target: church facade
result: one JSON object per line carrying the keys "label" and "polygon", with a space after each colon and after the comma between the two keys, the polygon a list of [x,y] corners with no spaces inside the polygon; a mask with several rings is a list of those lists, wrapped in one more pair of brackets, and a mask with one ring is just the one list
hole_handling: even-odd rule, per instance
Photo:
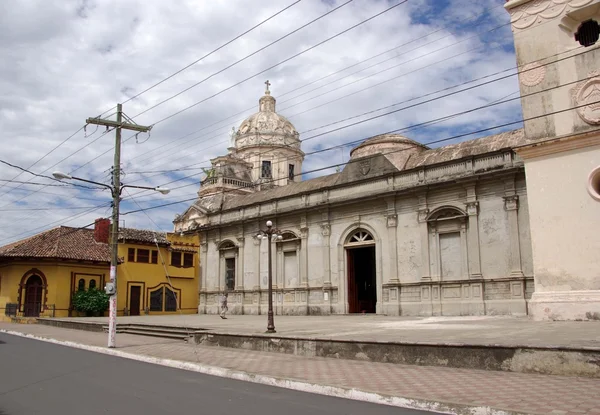
{"label": "church facade", "polygon": [[[350,160],[339,173],[301,181],[303,154],[298,133],[290,122],[276,112],[276,101],[268,89],[259,101],[259,111],[243,122],[233,134],[229,154],[212,160],[212,168],[202,181],[197,201],[174,220],[175,231],[198,233],[201,241],[200,262],[199,313],[217,313],[219,294],[228,291],[230,312],[241,314],[266,314],[268,306],[268,243],[272,244],[273,305],[276,314],[303,315],[370,313],[393,315],[526,315],[534,286],[528,207],[523,163],[514,149],[525,143],[524,130],[517,130],[433,149],[397,134],[379,135],[366,140],[352,150]],[[275,241],[256,237],[269,219],[281,237]]]}

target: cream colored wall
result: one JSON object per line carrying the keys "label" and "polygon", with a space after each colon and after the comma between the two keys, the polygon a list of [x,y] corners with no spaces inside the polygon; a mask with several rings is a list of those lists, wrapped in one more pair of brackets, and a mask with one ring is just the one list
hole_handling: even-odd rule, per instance
{"label": "cream colored wall", "polygon": [[536,291],[600,290],[600,235],[600,203],[592,199],[586,189],[586,184],[588,173],[600,163],[600,145],[589,148],[579,149],[528,160],[527,167],[529,206],[533,214],[530,219],[531,230],[536,236],[533,242],[534,270],[536,277]]}

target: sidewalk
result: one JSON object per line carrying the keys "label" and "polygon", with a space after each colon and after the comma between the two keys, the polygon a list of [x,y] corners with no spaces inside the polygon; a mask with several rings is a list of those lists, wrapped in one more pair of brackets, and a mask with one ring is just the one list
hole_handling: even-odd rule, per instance
{"label": "sidewalk", "polygon": [[[106,349],[106,334],[58,328],[49,326],[0,323],[0,331],[18,332],[59,341],[78,343],[81,347],[112,354],[129,354],[129,357],[206,373],[337,396],[383,402],[399,406],[462,414],[600,414],[600,379],[581,378],[487,371],[365,362],[326,358],[309,358],[292,355],[235,349],[196,346],[179,341],[124,334],[117,335],[118,350]],[[157,361],[169,358],[172,362]]]}
{"label": "sidewalk", "polygon": [[[546,347],[563,347],[600,348],[600,322],[573,322],[533,321],[527,318],[500,316],[440,317],[401,317],[374,315],[287,316],[275,315],[275,324],[278,336],[291,337],[303,337],[341,340],[391,342],[398,341],[416,343],[488,345],[520,345]],[[222,333],[245,334],[264,334],[267,322],[265,315],[233,315],[227,320],[220,319],[215,315],[191,315],[136,316],[118,317],[118,324],[139,324],[172,326],[193,329],[203,329]],[[90,318],[56,318],[51,320],[92,322],[108,324],[108,317]]]}

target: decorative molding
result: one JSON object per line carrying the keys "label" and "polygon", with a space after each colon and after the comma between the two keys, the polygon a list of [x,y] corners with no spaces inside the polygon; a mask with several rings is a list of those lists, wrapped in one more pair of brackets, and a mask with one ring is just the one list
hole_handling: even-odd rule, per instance
{"label": "decorative molding", "polygon": [[426,209],[419,209],[418,214],[418,221],[422,223],[427,221],[427,218],[429,214],[429,209],[425,208]]}
{"label": "decorative molding", "polygon": [[397,214],[389,214],[385,217],[387,218],[387,227],[396,227],[397,225]]}
{"label": "decorative molding", "polygon": [[591,125],[596,125],[600,124],[600,71],[593,71],[588,74],[589,79],[576,85],[571,91],[571,95],[578,114],[583,121]]}
{"label": "decorative molding", "polygon": [[466,204],[466,206],[467,214],[470,216],[477,216],[479,212],[479,203],[476,201],[472,202],[470,202]]}
{"label": "decorative molding", "polygon": [[584,133],[580,135],[568,135],[563,137],[559,137],[553,140],[549,140],[536,143],[532,143],[523,147],[515,148],[515,152],[523,159],[526,160],[564,152],[574,150],[600,145],[600,136],[597,131],[593,131]]}
{"label": "decorative molding", "polygon": [[533,62],[523,66],[520,70],[519,78],[522,85],[529,87],[535,86],[539,84],[544,80],[546,72],[546,67],[538,62]]}
{"label": "decorative molding", "polygon": [[300,228],[301,238],[304,239],[308,237],[308,233],[309,229],[308,227],[302,227]]}
{"label": "decorative molding", "polygon": [[516,195],[512,195],[510,196],[506,196],[504,197],[505,205],[505,210],[509,211],[518,209],[518,201],[519,197]]}
{"label": "decorative molding", "polygon": [[562,15],[590,4],[594,0],[535,0],[531,1],[513,0],[508,2],[505,6],[508,9],[511,16],[511,22],[513,31],[517,32],[528,28],[535,24],[554,19]]}

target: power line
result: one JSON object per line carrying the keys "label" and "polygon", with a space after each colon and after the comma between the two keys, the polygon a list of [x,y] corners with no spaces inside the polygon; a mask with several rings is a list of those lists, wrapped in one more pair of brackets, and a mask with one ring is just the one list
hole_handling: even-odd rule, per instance
{"label": "power line", "polygon": [[[40,177],[50,179],[50,180],[57,181],[55,178],[46,175],[35,173],[27,169],[0,159],[0,163],[4,164],[17,169],[21,170],[21,173],[25,172],[37,177]],[[66,184],[66,186],[72,186],[89,189],[95,190],[99,190],[99,188],[98,187],[94,187],[76,184],[77,183],[68,183],[70,184]]]}
{"label": "power line", "polygon": [[131,118],[135,118],[163,104],[201,84],[211,78],[223,72],[240,63],[288,37],[297,32],[336,11],[352,2],[354,0],[347,0],[346,2],[340,5],[294,30],[288,33],[265,46],[240,59],[220,70],[214,73],[200,81],[167,98],[137,114]]}
{"label": "power line", "polygon": [[294,6],[303,0],[297,0],[274,14],[263,20],[249,29],[225,43],[220,46],[177,71],[158,82],[147,88],[135,95],[122,102],[122,105],[138,97],[170,79],[194,65],[204,59],[208,57],[232,43],[237,40],[256,29],[270,20]]}
{"label": "power line", "polygon": [[[415,38],[411,40],[386,51],[373,56],[356,64],[350,66],[323,77],[316,81],[310,82],[303,86],[287,92],[278,97],[284,96],[294,91],[312,84],[328,77],[332,75],[353,67],[401,47],[422,39],[442,29],[439,29],[422,37]],[[213,123],[194,132],[168,142],[161,146],[157,147],[139,155],[134,156],[131,160],[133,160],[168,146],[172,146],[173,144],[181,139],[185,138],[198,132],[244,113],[253,109],[253,106],[232,116],[230,116],[220,121]],[[448,45],[435,51],[401,63],[391,67],[383,71],[377,72],[361,79],[362,80],[366,79],[396,67],[428,55],[471,39],[479,35],[480,34],[475,35],[450,45]],[[393,57],[378,63],[362,69],[349,75],[347,75],[334,81],[337,82],[349,76],[351,76],[370,68],[381,64],[389,60],[398,58],[398,56]],[[450,34],[450,35],[439,38],[432,42],[426,43],[408,51],[403,52],[400,56],[402,56],[410,52],[445,38],[454,35]],[[200,137],[195,137],[189,140],[188,140],[180,144],[183,145]],[[307,93],[326,87],[328,85],[322,85],[321,87],[315,88]],[[489,31],[492,31],[504,27],[506,24],[494,28]],[[454,56],[456,57],[476,49],[475,48]],[[281,102],[283,103],[295,99],[300,95],[297,96]],[[316,96],[312,98],[313,99],[334,91],[338,89]],[[223,127],[220,127],[206,134],[201,135],[204,136],[218,130]],[[480,17],[486,13],[484,12],[476,17]],[[436,62],[437,63],[444,62],[446,59]],[[341,87],[348,86],[356,82],[354,82]],[[391,80],[397,79],[397,77],[389,79]],[[427,67],[433,65],[433,64],[424,66]],[[411,71],[407,74],[413,73]],[[285,107],[283,111],[288,108]],[[242,121],[239,119],[238,123]],[[148,158],[142,159],[147,160]]]}
{"label": "power line", "polygon": [[[539,115],[510,122],[479,130],[452,136],[424,143],[427,145],[440,143],[458,139],[466,136],[478,134],[505,127],[523,123],[524,122],[546,117],[573,110],[590,105],[600,103],[600,100],[594,102],[582,104],[578,106]],[[335,164],[300,173],[302,175],[318,172],[325,170],[350,164],[356,162],[351,159],[348,162]],[[196,197],[175,202],[167,203],[143,209],[148,210],[184,203],[189,201],[202,199],[202,197]],[[408,150],[409,149],[403,148],[402,149],[379,153],[374,155],[361,158],[359,162],[367,158],[372,158]],[[244,189],[243,187],[222,190],[221,194],[232,192],[237,190]],[[122,213],[124,215],[140,212],[140,209]],[[390,134],[402,129],[396,129],[380,134]],[[264,183],[279,181],[281,179],[273,179]],[[578,135],[581,133],[575,133],[571,135]],[[600,129],[596,129],[595,131],[600,131]],[[558,88],[557,86],[550,89]]]}
{"label": "power line", "polygon": [[[463,92],[509,78],[528,71],[532,69],[524,69],[513,74],[507,75],[456,91],[407,106],[382,114],[378,115],[340,127],[317,134],[301,140],[303,142],[328,134],[392,114],[412,108]],[[442,92],[447,89],[451,89],[483,79],[501,74],[516,69],[515,67],[502,70],[493,74],[450,87],[421,96],[406,100],[384,107],[369,111],[363,113],[340,121],[315,128],[309,131],[317,130],[330,125],[356,118],[375,112],[419,99]],[[589,77],[584,79],[553,87],[548,89],[527,94],[498,103],[492,105],[496,105],[537,94],[589,79]],[[570,59],[588,52],[585,51],[578,54],[561,58],[552,62],[547,63],[542,66],[558,63],[563,60]],[[469,110],[453,115],[454,116],[462,115],[476,110],[485,108],[491,105],[487,105],[475,109]],[[338,145],[333,147],[319,150],[309,154],[315,154],[339,147]],[[201,174],[203,173],[199,173],[166,183],[168,184]],[[402,130],[412,129],[427,123],[421,123],[413,126],[403,128]],[[274,150],[265,150],[257,155],[264,155]],[[448,118],[443,117],[434,122]],[[350,145],[347,142],[344,146]]]}

